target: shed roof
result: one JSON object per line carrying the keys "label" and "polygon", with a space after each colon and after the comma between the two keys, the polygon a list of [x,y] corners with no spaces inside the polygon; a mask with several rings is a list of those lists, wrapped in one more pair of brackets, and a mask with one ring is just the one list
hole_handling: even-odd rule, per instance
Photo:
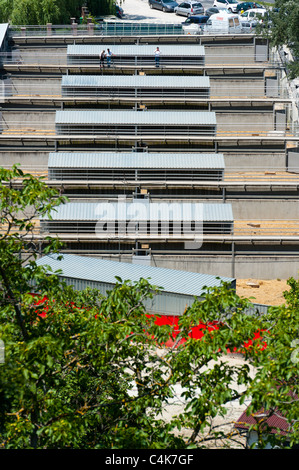
{"label": "shed roof", "polygon": [[[133,45],[129,44],[115,45],[114,44],[102,45],[79,44],[67,46],[67,56],[94,56],[99,57],[99,56],[103,50],[107,51],[108,47],[115,56],[147,56],[154,57],[155,45]],[[163,44],[163,46],[159,46],[161,52],[161,56],[185,57],[192,56],[203,57],[205,54],[205,50],[204,46],[196,44],[183,44],[169,45]]]}
{"label": "shed roof", "polygon": [[[169,203],[165,202],[157,203],[148,202],[148,200],[137,200],[132,202],[128,202],[124,200],[124,202],[101,202],[97,203],[81,202],[72,202],[61,205],[51,211],[51,219],[63,221],[85,221],[112,220],[111,217],[116,220],[147,220],[156,221],[165,220],[188,221],[221,222],[233,222],[233,213],[231,204],[227,203],[222,203],[218,204],[214,203],[201,203],[175,202]],[[50,220],[46,214],[42,220]],[[102,215],[105,208],[106,216]]]}
{"label": "shed roof", "polygon": [[99,87],[103,88],[108,87],[123,88],[127,87],[146,88],[156,88],[160,89],[173,87],[184,88],[193,88],[197,89],[202,88],[210,88],[210,80],[208,76],[176,76],[158,75],[160,76],[152,75],[123,75],[120,80],[118,76],[112,75],[63,75],[61,85],[63,87]]}
{"label": "shed roof", "polygon": [[[234,427],[241,429],[248,430],[252,426],[257,424],[262,415],[263,418],[262,427],[264,431],[271,434],[275,434],[277,433],[286,436],[290,430],[291,426],[287,420],[282,412],[281,412],[277,406],[275,409],[267,410],[264,408],[259,409],[256,413],[248,413],[248,406],[245,411],[241,415],[235,423]],[[290,402],[298,399],[298,395],[294,392],[290,390],[288,394],[290,398]]]}
{"label": "shed roof", "polygon": [[56,111],[56,115],[55,119],[56,125],[70,124],[83,125],[100,125],[109,124],[116,125],[120,124],[147,125],[176,125],[180,126],[185,125],[216,125],[216,113],[207,111],[160,111],[154,110],[146,111],[124,110],[99,110],[88,109],[84,110],[70,110]]}
{"label": "shed roof", "polygon": [[71,278],[110,284],[114,285],[116,282],[115,276],[119,277],[123,280],[137,281],[141,278],[150,279],[149,282],[153,285],[163,287],[164,292],[201,297],[205,286],[209,287],[220,286],[221,281],[231,283],[236,280],[231,278],[177,270],[113,261],[67,254],[63,254],[63,259],[59,262],[58,255],[44,256],[37,261],[38,266],[50,266],[53,271],[62,270],[61,276]]}
{"label": "shed roof", "polygon": [[158,153],[136,152],[78,152],[54,152],[49,154],[48,164],[48,168],[131,168],[135,169],[142,168],[152,168],[156,169],[160,168],[179,169],[224,169],[225,166],[223,154],[201,153]]}

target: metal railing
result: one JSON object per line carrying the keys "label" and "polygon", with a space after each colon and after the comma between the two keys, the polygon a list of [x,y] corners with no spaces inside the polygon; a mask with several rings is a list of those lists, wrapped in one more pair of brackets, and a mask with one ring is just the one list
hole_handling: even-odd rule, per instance
{"label": "metal railing", "polygon": [[15,37],[46,36],[84,36],[88,35],[103,36],[141,36],[164,35],[182,35],[184,32],[181,24],[157,23],[133,23],[117,21],[118,22],[108,22],[104,21],[99,23],[78,24],[74,23],[70,25],[45,25],[41,26],[33,25],[28,26],[12,25],[9,28],[9,36],[13,38]]}
{"label": "metal railing", "polygon": [[169,126],[162,124],[150,125],[130,124],[117,126],[111,122],[111,124],[100,124],[96,125],[92,124],[79,125],[65,124],[57,124],[56,129],[56,135],[67,136],[78,135],[89,135],[101,137],[111,137],[116,138],[121,136],[125,136],[130,138],[148,136],[160,138],[165,138],[171,136],[179,138],[177,139],[193,136],[215,136],[216,134],[215,126],[211,125],[197,125],[191,126],[183,125]]}
{"label": "metal railing", "polygon": [[245,26],[237,29],[218,30],[220,29],[209,25],[208,29],[205,25],[201,30],[194,32],[188,30],[184,30],[181,24],[159,23],[151,23],[120,21],[103,21],[98,23],[79,24],[75,23],[68,25],[31,25],[27,26],[17,25],[10,25],[9,30],[9,36],[13,38],[15,37],[46,36],[93,36],[143,36],[170,35],[191,35],[198,36],[214,34],[219,36],[228,35],[255,35],[256,31]]}
{"label": "metal railing", "polygon": [[41,221],[40,229],[41,233],[45,233],[54,234],[52,233],[72,235],[89,234],[93,235],[96,239],[109,240],[122,238],[134,241],[136,237],[150,239],[159,239],[163,240],[168,239],[189,240],[193,241],[199,236],[203,234],[233,234],[233,222],[221,222],[189,221],[180,222],[174,221],[160,221],[156,220],[140,221],[136,220],[128,221],[107,220],[105,228],[103,223],[103,229],[97,224],[104,222],[99,220],[84,222],[74,220],[69,222],[56,220],[58,221]]}
{"label": "metal railing", "polygon": [[[170,181],[176,182],[175,181],[188,183],[204,181],[218,181],[222,180],[222,171],[217,169],[197,170],[171,169],[163,169],[159,168],[155,169],[120,169],[114,168],[108,169],[100,168],[96,169],[88,168],[84,169],[80,168],[76,170],[74,169],[62,168],[49,168],[48,175],[50,180],[58,180],[62,181],[73,180],[88,181],[93,180],[110,181],[115,183],[117,181],[131,183],[145,182],[162,183],[166,183]],[[148,156],[149,162],[150,160],[150,156]]]}

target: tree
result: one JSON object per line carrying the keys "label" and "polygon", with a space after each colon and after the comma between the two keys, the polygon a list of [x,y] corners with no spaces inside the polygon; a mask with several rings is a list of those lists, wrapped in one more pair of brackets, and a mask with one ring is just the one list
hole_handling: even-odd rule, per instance
{"label": "tree", "polygon": [[[255,427],[260,437],[259,447],[264,447],[268,441],[273,445],[283,446],[286,440],[286,436],[269,434],[266,439],[263,433],[265,420],[279,411],[289,425],[289,434],[287,438],[290,446],[299,444],[299,389],[299,345],[298,330],[299,312],[298,308],[299,300],[299,282],[292,277],[287,281],[291,289],[283,294],[287,302],[279,307],[272,307],[264,321],[264,338],[267,343],[267,348],[260,352],[256,361],[257,369],[257,374],[249,390],[253,398],[247,413],[256,414],[261,418]],[[264,411],[259,415],[260,408]]]}
{"label": "tree", "polygon": [[[144,302],[160,291],[161,287],[151,285],[147,278],[134,283],[116,277],[115,287],[105,295],[96,290],[77,291],[63,282],[58,275],[36,265],[35,258],[38,254],[34,221],[65,200],[56,192],[45,186],[41,179],[25,175],[16,167],[11,170],[1,170],[1,202],[0,279],[1,285],[0,308],[0,337],[5,346],[5,363],[0,365],[0,432],[2,448],[141,449],[182,449],[215,445],[233,445],[238,436],[231,423],[229,432],[218,427],[215,417],[225,417],[229,402],[251,398],[251,412],[264,406],[268,409],[280,405],[292,424],[291,444],[298,443],[298,403],[289,400],[288,391],[298,391],[298,365],[294,359],[296,348],[292,343],[297,337],[299,284],[291,279],[292,291],[286,295],[287,305],[272,310],[264,317],[246,314],[250,301],[239,297],[229,285],[206,289],[204,299],[197,299],[179,319],[179,332],[174,332],[170,325],[159,325],[155,317],[147,314]],[[181,387],[183,404],[177,415],[167,419],[163,414],[170,401],[176,399],[177,387]],[[244,361],[240,364],[230,364],[228,350],[243,353]],[[49,254],[60,249],[58,240],[49,239],[44,250]],[[195,327],[201,329],[201,340],[191,337]],[[172,346],[164,347],[170,337],[173,341]]]}
{"label": "tree", "polygon": [[287,65],[289,70],[289,74],[292,79],[299,75],[299,64],[298,60],[299,56],[299,19],[298,2],[295,0],[276,0],[272,9],[269,9],[269,22],[270,29],[269,34],[272,46],[277,47],[287,46],[290,50],[292,52],[293,58]]}
{"label": "tree", "polygon": [[[80,0],[0,0],[0,22],[10,22],[15,25],[44,25],[48,23],[57,24],[70,24],[70,17],[81,17],[81,9],[84,3]],[[114,2],[111,0],[97,1],[99,0],[90,0],[85,2],[89,10],[91,15],[114,14]]]}

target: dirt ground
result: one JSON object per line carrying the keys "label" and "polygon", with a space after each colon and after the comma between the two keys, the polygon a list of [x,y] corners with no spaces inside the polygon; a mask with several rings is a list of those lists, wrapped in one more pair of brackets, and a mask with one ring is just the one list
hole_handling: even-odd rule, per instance
{"label": "dirt ground", "polygon": [[282,280],[278,279],[274,280],[241,279],[237,279],[236,284],[236,291],[239,296],[248,298],[251,297],[255,297],[250,301],[257,303],[268,305],[276,306],[285,303],[285,300],[283,296],[283,291],[289,290],[289,286],[287,284],[287,280]]}

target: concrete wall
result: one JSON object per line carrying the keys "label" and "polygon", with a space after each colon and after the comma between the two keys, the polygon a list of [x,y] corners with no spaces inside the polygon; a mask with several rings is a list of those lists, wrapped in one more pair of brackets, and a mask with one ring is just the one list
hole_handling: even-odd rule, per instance
{"label": "concrete wall", "polygon": [[225,167],[227,171],[241,168],[244,171],[258,170],[263,172],[271,169],[276,170],[286,170],[286,156],[284,152],[270,152],[264,153],[256,152],[254,153],[249,151],[242,153],[236,153],[230,152],[224,153]]}
{"label": "concrete wall", "polygon": [[[234,262],[234,267],[232,256],[214,256],[192,257],[160,255],[154,255],[151,260],[151,266],[188,271],[221,276],[232,277],[239,279],[287,279],[292,276],[298,279],[299,267],[299,257],[279,256],[236,256]],[[132,257],[127,255],[115,256],[101,256],[101,258],[126,262],[132,262]],[[253,292],[249,294],[254,296]]]}
{"label": "concrete wall", "polygon": [[12,81],[11,86],[8,87],[11,95],[13,96],[18,95],[26,96],[27,95],[41,96],[44,95],[61,95],[61,79],[57,78],[42,78],[38,79],[34,78],[13,78]]}
{"label": "concrete wall", "polygon": [[5,132],[6,129],[13,130],[17,130],[26,129],[30,132],[37,134],[46,130],[55,132],[55,111],[36,111],[28,112],[20,110],[19,111],[15,110],[14,111],[2,111],[2,127]]}
{"label": "concrete wall", "polygon": [[66,47],[62,48],[60,47],[40,47],[42,48],[27,47],[23,48],[21,47],[15,52],[15,56],[18,57],[22,64],[45,64],[66,65],[67,61]]}
{"label": "concrete wall", "polygon": [[154,256],[153,265],[160,267],[166,267],[174,269],[181,269],[208,274],[223,276],[232,276],[238,279],[288,279],[291,275],[298,279],[299,265],[299,257],[275,256],[274,257],[256,256],[236,256],[234,261],[235,265],[233,270],[232,260],[231,256],[204,257],[198,260],[196,258],[192,260],[171,260],[166,257],[159,257]]}
{"label": "concrete wall", "polygon": [[261,133],[266,132],[270,130],[274,130],[274,120],[272,112],[250,111],[252,112],[235,112],[216,112],[217,132],[221,132],[230,133],[236,135],[240,131],[247,134],[244,135],[251,135],[255,133]]}
{"label": "concrete wall", "polygon": [[14,164],[19,163],[24,170],[28,171],[37,171],[40,169],[44,171],[47,170],[49,152],[0,152],[0,166],[6,167],[10,167]]}
{"label": "concrete wall", "polygon": [[[227,198],[227,202],[232,204],[232,207],[235,220],[259,220],[263,221],[272,220],[281,220],[285,221],[293,219],[299,219],[299,200],[290,198],[291,199],[263,199],[261,196],[261,199],[239,199],[239,200]],[[263,226],[263,222],[261,222],[261,226]]]}
{"label": "concrete wall", "polygon": [[217,77],[217,78],[210,76],[210,94],[211,98],[216,97],[228,97],[232,98],[236,97],[245,98],[260,98],[265,96],[265,87],[263,78],[254,78],[250,79],[246,77],[237,79],[235,78],[221,78]]}
{"label": "concrete wall", "polygon": [[205,61],[206,65],[221,65],[223,64],[228,65],[232,64],[241,65],[249,65],[255,63],[254,52],[254,45],[248,46],[244,45],[240,46],[235,45],[231,46],[209,46],[205,45]]}

